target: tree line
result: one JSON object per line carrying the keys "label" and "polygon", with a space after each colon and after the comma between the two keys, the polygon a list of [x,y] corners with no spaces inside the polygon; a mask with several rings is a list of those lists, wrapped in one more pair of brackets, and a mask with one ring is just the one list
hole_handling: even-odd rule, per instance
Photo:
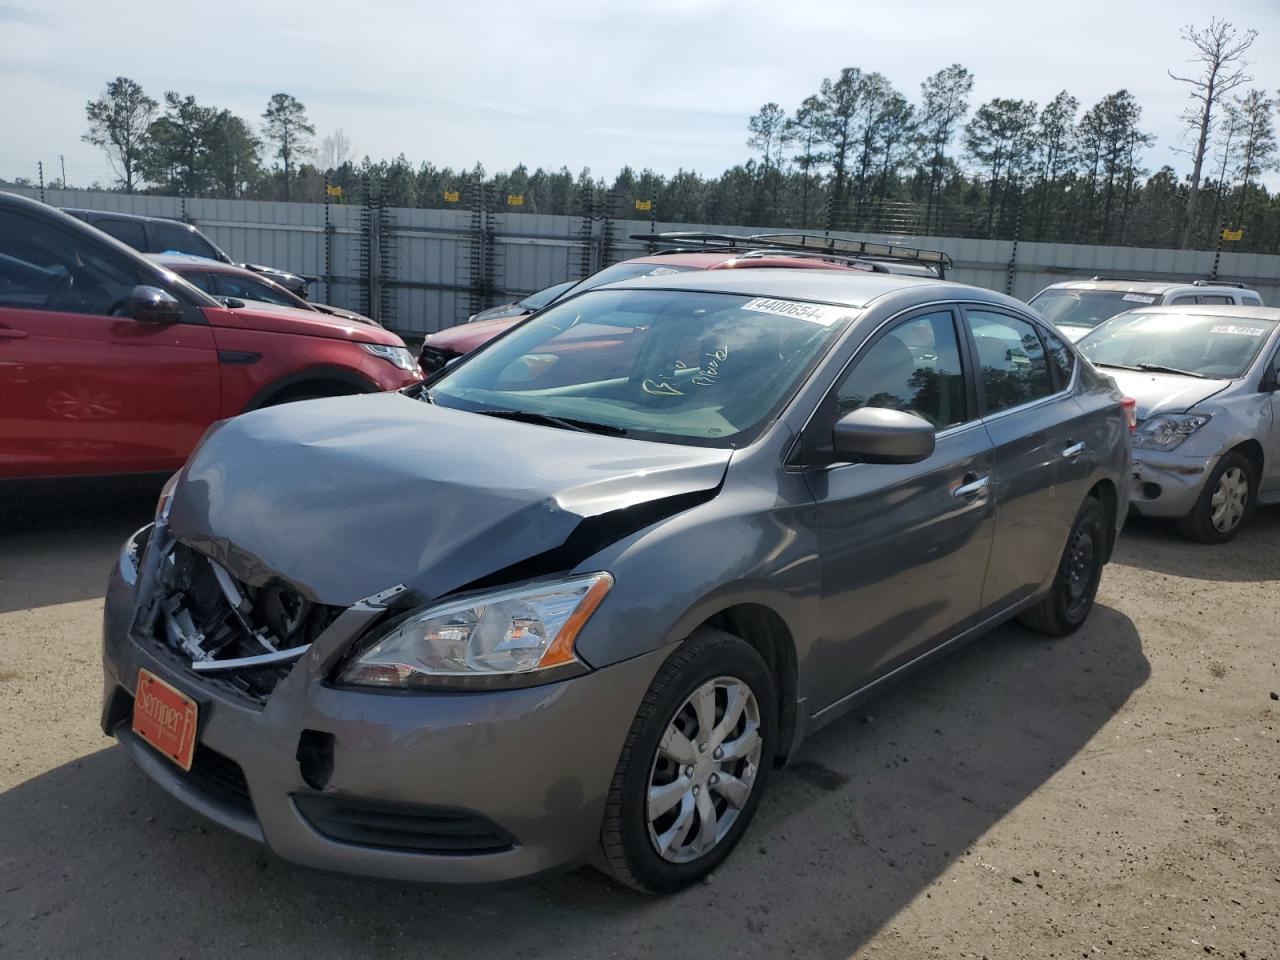
{"label": "tree line", "polygon": [[349,202],[375,191],[385,204],[422,207],[469,206],[485,195],[496,208],[514,213],[595,214],[694,223],[1152,246],[1204,246],[1219,243],[1223,228],[1245,231],[1231,248],[1280,253],[1280,200],[1259,181],[1280,165],[1274,126],[1280,98],[1250,85],[1247,55],[1258,34],[1215,18],[1206,27],[1183,29],[1193,69],[1168,75],[1186,88],[1189,174],[1181,177],[1170,165],[1149,171],[1143,160],[1156,139],[1144,128],[1143,109],[1131,92],[1121,88],[1086,107],[1065,88],[1046,103],[1002,96],[973,105],[974,74],[955,63],[926,78],[913,98],[880,73],[847,66],[792,108],[766,102],[747,122],[748,159],[715,177],[681,169],[671,176],[625,167],[611,180],[568,169],[530,171],[523,165],[491,176],[478,164],[467,171],[409,161],[403,154],[389,161],[355,160],[351,143],[340,128],[317,143],[304,104],[285,92],[272,95],[256,124],[171,90],[155,101],[132,79],[117,77],[86,108],[86,140],[106,151],[121,189],[213,197],[321,200],[332,186]]}

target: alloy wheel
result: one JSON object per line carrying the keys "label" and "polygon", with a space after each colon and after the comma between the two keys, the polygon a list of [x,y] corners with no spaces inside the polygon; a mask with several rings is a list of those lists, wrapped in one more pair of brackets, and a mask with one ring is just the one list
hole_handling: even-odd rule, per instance
{"label": "alloy wheel", "polygon": [[662,858],[673,863],[686,863],[708,854],[730,830],[747,803],[755,784],[763,747],[760,731],[760,708],[755,695],[747,683],[735,677],[723,676],[707,681],[694,690],[673,715],[661,739],[650,772],[646,801],[646,815],[651,843]]}
{"label": "alloy wheel", "polygon": [[1210,503],[1211,521],[1215,529],[1222,533],[1227,533],[1235,529],[1243,518],[1248,500],[1249,490],[1248,479],[1241,467],[1231,467],[1221,474],[1213,492]]}

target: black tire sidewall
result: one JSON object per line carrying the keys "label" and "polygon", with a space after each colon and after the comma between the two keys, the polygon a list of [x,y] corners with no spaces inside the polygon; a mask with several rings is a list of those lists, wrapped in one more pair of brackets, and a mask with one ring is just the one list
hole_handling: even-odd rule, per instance
{"label": "black tire sidewall", "polygon": [[[760,655],[749,644],[727,634],[720,634],[721,640],[703,649],[673,678],[667,679],[654,709],[639,733],[623,780],[622,803],[623,823],[622,840],[628,865],[633,875],[646,889],[662,893],[673,892],[695,882],[714,870],[732,851],[752,819],[763,794],[777,746],[777,701],[775,681]],[[760,729],[763,745],[761,760],[751,795],[728,833],[709,854],[690,863],[678,864],[663,859],[653,847],[648,833],[647,806],[648,780],[660,739],[676,711],[693,691],[705,682],[720,676],[732,676],[747,683],[756,697],[761,713]],[[665,680],[660,676],[655,683]]]}
{"label": "black tire sidewall", "polygon": [[[1058,615],[1064,626],[1071,630],[1078,628],[1086,621],[1092,609],[1100,582],[1106,554],[1107,522],[1106,511],[1098,500],[1090,496],[1085,501],[1073,524],[1060,562],[1059,571],[1054,587],[1054,594]],[[1092,527],[1093,549],[1093,562],[1088,589],[1088,601],[1077,615],[1072,615],[1066,596],[1066,581],[1069,574],[1070,553],[1081,527]]]}

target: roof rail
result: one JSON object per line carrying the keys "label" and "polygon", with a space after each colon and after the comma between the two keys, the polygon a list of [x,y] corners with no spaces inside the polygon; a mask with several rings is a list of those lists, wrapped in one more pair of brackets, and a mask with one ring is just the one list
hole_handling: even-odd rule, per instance
{"label": "roof rail", "polygon": [[1227,287],[1248,290],[1253,289],[1246,284],[1241,282],[1224,281],[1213,279],[1208,280],[1196,280],[1191,283],[1195,286],[1200,287],[1218,286],[1216,287]]}
{"label": "roof rail", "polygon": [[701,250],[741,250],[753,256],[776,254],[796,255],[861,264],[877,270],[877,261],[898,261],[922,264],[935,270],[940,278],[945,279],[945,271],[953,266],[952,258],[944,252],[906,246],[799,233],[769,233],[745,235],[725,234],[697,231],[680,231],[651,234],[632,234],[631,239],[673,247],[680,251]]}
{"label": "roof rail", "polygon": [[1107,275],[1095,275],[1089,278],[1092,281],[1138,282],[1161,283],[1175,283],[1179,281],[1161,281],[1146,277],[1113,276]]}
{"label": "roof rail", "polygon": [[1101,275],[1096,275],[1089,278],[1093,281],[1138,282],[1159,283],[1167,285],[1183,284],[1199,287],[1229,287],[1248,290],[1254,289],[1247,284],[1239,282],[1224,281],[1213,279],[1170,280],[1156,280],[1151,278]]}

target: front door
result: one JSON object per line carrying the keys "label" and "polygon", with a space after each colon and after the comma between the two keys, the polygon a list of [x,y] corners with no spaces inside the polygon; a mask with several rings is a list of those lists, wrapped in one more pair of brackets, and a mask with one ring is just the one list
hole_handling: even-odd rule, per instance
{"label": "front door", "polygon": [[933,308],[896,321],[863,350],[811,426],[828,432],[835,417],[866,405],[914,412],[938,428],[935,452],[925,461],[912,465],[844,464],[809,469],[808,477],[816,500],[821,576],[821,636],[812,653],[821,689],[815,692],[815,708],[821,709],[975,623],[992,539],[993,510],[987,482],[992,468],[992,445],[976,416],[959,345],[959,317],[954,310]]}
{"label": "front door", "polygon": [[117,314],[135,285],[160,283],[159,276],[91,235],[37,215],[0,210],[0,477],[43,476],[171,470],[179,467],[203,431],[219,416],[220,384],[217,353],[211,330],[196,306],[188,307],[191,323],[147,324]]}

